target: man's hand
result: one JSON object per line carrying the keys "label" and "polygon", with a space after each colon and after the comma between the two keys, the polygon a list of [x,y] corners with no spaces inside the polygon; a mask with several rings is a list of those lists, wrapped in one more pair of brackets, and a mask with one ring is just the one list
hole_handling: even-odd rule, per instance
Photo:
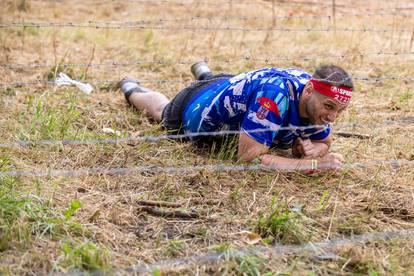
{"label": "man's hand", "polygon": [[[297,170],[304,171],[308,170],[325,171],[333,170],[337,171],[341,169],[343,161],[342,155],[333,153],[326,154],[322,157],[311,158],[315,160],[290,158],[268,154],[269,148],[251,138],[246,133],[241,133],[239,139],[238,155],[239,161],[246,162],[251,161],[257,157],[261,156],[261,164],[270,168],[285,170]],[[325,144],[325,149],[327,152],[328,145]],[[312,144],[318,144],[317,142]]]}
{"label": "man's hand", "polygon": [[297,138],[293,147],[292,146],[292,151],[293,155],[299,157],[303,157],[306,159],[318,158],[323,156],[327,154],[329,147],[327,144],[323,143],[313,142],[309,139],[302,140],[301,138]]}
{"label": "man's hand", "polygon": [[337,171],[340,170],[344,161],[344,159],[342,155],[337,153],[331,153],[327,154],[318,160],[319,161],[318,165],[318,169],[327,170],[333,170]]}

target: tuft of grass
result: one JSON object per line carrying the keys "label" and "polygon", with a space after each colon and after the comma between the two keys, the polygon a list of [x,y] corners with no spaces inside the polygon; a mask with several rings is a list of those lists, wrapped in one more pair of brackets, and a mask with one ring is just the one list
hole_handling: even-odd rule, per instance
{"label": "tuft of grass", "polygon": [[229,195],[229,197],[233,202],[237,202],[243,195],[244,197],[244,195],[243,191],[248,184],[249,183],[245,180],[240,180],[235,186]]}
{"label": "tuft of grass", "polygon": [[78,208],[78,203],[73,200],[63,216],[53,208],[53,203],[50,199],[46,201],[32,194],[26,194],[18,191],[21,183],[18,178],[10,177],[4,177],[0,179],[0,252],[15,248],[27,248],[36,239],[45,235],[49,235],[55,238],[71,234],[80,235],[85,234],[82,225],[76,222],[71,220],[71,218]]}
{"label": "tuft of grass", "polygon": [[30,120],[30,125],[26,131],[26,128],[20,136],[30,139],[63,139],[75,132],[72,125],[82,115],[76,108],[74,102],[72,102],[67,106],[63,108],[53,107],[49,107],[41,100],[34,102],[30,100],[28,105],[32,108],[33,112],[32,118]]}
{"label": "tuft of grass", "polygon": [[403,94],[399,95],[397,102],[401,107],[409,106],[410,101],[413,97],[413,93],[409,90],[406,90]]}
{"label": "tuft of grass", "polygon": [[214,246],[213,248],[216,252],[223,253],[226,261],[218,268],[219,274],[224,275],[247,275],[251,276],[266,275],[271,275],[271,271],[266,267],[268,260],[265,258],[256,255],[246,254],[237,254],[234,250],[229,243],[223,243]]}
{"label": "tuft of grass", "polygon": [[233,135],[229,135],[227,136],[222,137],[215,139],[215,140],[212,144],[210,150],[210,158],[216,158],[222,160],[224,160],[235,161],[237,157],[238,137],[239,136]]}
{"label": "tuft of grass", "polygon": [[236,274],[237,275],[247,275],[256,276],[263,275],[271,275],[269,270],[265,268],[267,261],[265,258],[261,258],[257,256],[253,255],[245,255],[243,256],[237,257],[235,260],[235,264],[232,269],[232,273]]}
{"label": "tuft of grass", "polygon": [[265,212],[260,212],[259,217],[255,223],[256,231],[265,239],[273,238],[277,241],[284,243],[302,243],[308,241],[311,237],[312,232],[311,231],[309,225],[305,225],[311,220],[302,213],[303,205],[296,205],[292,208],[289,207],[287,203],[279,202],[275,196],[270,205]]}
{"label": "tuft of grass", "polygon": [[53,67],[46,73],[46,77],[48,81],[54,81],[59,74],[60,72],[64,73],[70,77],[71,78],[76,78],[74,69],[71,67],[67,67],[60,64],[58,64]]}
{"label": "tuft of grass", "polygon": [[2,95],[9,96],[16,96],[16,89],[13,87],[7,87],[3,89],[2,90]]}
{"label": "tuft of grass", "polygon": [[327,207],[329,202],[330,194],[330,193],[327,189],[322,195],[319,201],[318,205],[316,209],[318,211],[324,211]]}
{"label": "tuft of grass", "polygon": [[64,211],[64,215],[67,221],[68,220],[75,214],[78,209],[82,207],[82,203],[79,200],[75,199],[71,201],[69,207]]}
{"label": "tuft of grass", "polygon": [[60,250],[63,255],[62,255],[58,265],[61,268],[65,268],[69,270],[74,270],[79,269],[89,271],[94,271],[98,270],[105,271],[110,267],[108,254],[106,250],[101,248],[94,243],[90,241],[86,241],[80,244],[78,244],[71,242],[65,241],[61,243]]}
{"label": "tuft of grass", "polygon": [[64,55],[61,57],[59,61],[54,64],[56,65],[52,67],[49,71],[45,73],[46,78],[48,81],[52,81],[55,80],[59,73],[64,73],[70,77],[71,78],[75,78],[75,72],[73,68],[74,67],[69,67],[62,65],[65,63],[65,59],[69,53],[69,51],[66,51]]}
{"label": "tuft of grass", "polygon": [[172,257],[176,257],[181,253],[183,252],[185,248],[185,244],[184,241],[173,239],[168,242],[168,245],[165,252],[165,256]]}

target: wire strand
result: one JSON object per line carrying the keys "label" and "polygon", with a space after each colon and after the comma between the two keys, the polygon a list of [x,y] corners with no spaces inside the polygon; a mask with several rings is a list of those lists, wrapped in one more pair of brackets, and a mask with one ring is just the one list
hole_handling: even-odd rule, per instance
{"label": "wire strand", "polygon": [[[354,80],[369,82],[390,81],[413,81],[414,77],[410,76],[396,76],[374,77],[353,76],[349,78],[351,78]],[[7,83],[0,83],[0,87],[6,88],[11,87],[27,87],[35,85],[42,85],[51,86],[55,85],[55,81],[39,80],[34,81],[11,82]],[[144,83],[167,84],[176,84],[189,83],[185,80],[168,80],[164,79],[152,80],[148,80],[142,79],[144,80],[140,80],[140,83]],[[115,85],[119,83],[119,80],[95,80],[82,80],[94,85]]]}
{"label": "wire strand", "polygon": [[338,250],[338,248],[352,248],[359,244],[364,244],[378,240],[383,240],[387,241],[393,239],[399,238],[414,239],[414,229],[382,232],[375,232],[339,239],[334,239],[315,243],[311,242],[300,245],[283,245],[279,244],[272,246],[254,246],[239,250],[234,250],[224,253],[209,253],[199,256],[189,256],[180,258],[165,260],[149,264],[140,264],[129,268],[116,270],[119,272],[128,273],[147,274],[157,270],[161,273],[167,273],[174,270],[174,273],[179,273],[181,269],[197,265],[202,265],[218,263],[250,255],[257,255],[262,257],[264,254],[269,255],[273,258],[284,258],[288,255],[302,255],[306,252],[312,257],[318,257],[321,253]]}
{"label": "wire strand", "polygon": [[[48,169],[29,171],[0,171],[0,178],[3,177],[76,177],[99,174],[106,175],[123,175],[135,173],[158,173],[175,174],[188,173],[202,171],[221,172],[244,171],[262,171],[285,172],[303,172],[310,169],[281,169],[270,166],[260,165],[236,165],[217,164],[213,165],[201,165],[189,166],[171,167],[149,166],[139,166],[127,168],[110,168],[100,167],[76,169],[71,170],[55,169]],[[405,166],[410,166],[414,165],[414,161],[406,160],[369,160],[365,162],[351,163],[344,164],[343,169],[366,169],[379,166],[387,166],[396,169]]]}
{"label": "wire strand", "polygon": [[383,29],[365,28],[355,29],[346,27],[344,28],[334,28],[330,27],[324,28],[281,28],[277,27],[263,28],[265,27],[249,28],[232,26],[220,27],[196,26],[184,26],[180,27],[168,26],[152,26],[142,25],[130,22],[129,24],[121,23],[116,23],[112,24],[108,22],[99,24],[86,22],[87,23],[59,22],[27,22],[21,23],[13,22],[11,23],[0,23],[0,29],[23,28],[57,28],[55,27],[64,28],[82,28],[105,29],[132,29],[155,30],[173,30],[180,31],[178,30],[201,31],[233,31],[256,32],[268,32],[272,31],[283,32],[359,32],[368,33],[366,32],[375,33],[412,33],[413,29],[397,29],[393,28]]}
{"label": "wire strand", "polygon": [[[9,148],[35,146],[47,146],[60,145],[64,146],[73,145],[85,145],[108,144],[114,144],[134,142],[157,142],[163,140],[174,140],[189,139],[197,137],[209,137],[231,135],[237,135],[244,132],[241,130],[221,130],[223,131],[203,132],[189,132],[182,134],[147,135],[135,137],[120,137],[104,139],[76,140],[37,140],[39,141],[22,140],[6,143],[0,143],[0,148]],[[396,121],[385,121],[376,124],[344,123],[335,125],[335,129],[339,129],[374,128],[396,125],[401,126],[407,126],[414,123],[414,117],[406,117]],[[295,130],[304,131],[308,129],[313,129],[317,128],[326,130],[327,126],[319,125],[309,125],[307,126],[295,126],[275,128],[255,129],[248,132],[251,133],[259,133],[272,131]]]}
{"label": "wire strand", "polygon": [[[110,60],[99,63],[60,63],[56,64],[48,63],[31,63],[27,64],[9,63],[0,64],[1,67],[12,70],[21,70],[27,68],[35,69],[40,68],[48,68],[57,67],[61,68],[76,67],[116,67],[155,64],[160,65],[192,65],[200,59],[196,60],[144,60],[126,61]],[[387,52],[380,51],[376,52],[351,54],[345,54],[323,55],[315,57],[288,57],[284,56],[270,57],[253,57],[246,55],[246,56],[222,59],[208,58],[202,59],[207,62],[212,62],[231,63],[237,61],[254,61],[266,63],[271,63],[275,61],[296,61],[300,60],[307,61],[315,61],[328,58],[340,59],[344,59],[348,57],[356,57],[363,58],[369,56],[401,56],[414,55],[413,51],[405,52]]]}

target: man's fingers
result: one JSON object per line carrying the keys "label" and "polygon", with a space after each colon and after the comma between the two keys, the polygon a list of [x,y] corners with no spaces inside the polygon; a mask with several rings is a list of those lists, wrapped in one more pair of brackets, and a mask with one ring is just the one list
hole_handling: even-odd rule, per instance
{"label": "man's fingers", "polygon": [[311,158],[319,158],[319,156],[317,152],[313,149],[312,150],[306,151],[305,154],[304,153],[306,159]]}
{"label": "man's fingers", "polygon": [[306,145],[302,145],[304,152],[305,152],[309,151],[314,150],[315,147],[311,144],[304,144]]}
{"label": "man's fingers", "polygon": [[341,154],[335,153],[331,153],[334,158],[335,158],[341,162],[344,162],[344,158]]}

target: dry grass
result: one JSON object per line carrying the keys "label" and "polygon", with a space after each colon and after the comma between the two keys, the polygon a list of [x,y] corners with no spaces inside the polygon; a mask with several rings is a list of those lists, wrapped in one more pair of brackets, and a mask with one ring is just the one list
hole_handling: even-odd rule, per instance
{"label": "dry grass", "polygon": [[[414,167],[394,168],[382,166],[365,169],[352,169],[337,175],[304,176],[298,173],[240,172],[197,172],[181,175],[145,173],[128,175],[96,175],[73,178],[3,178],[0,183],[0,274],[38,274],[58,271],[126,268],[141,262],[152,263],[169,258],[199,255],[211,250],[224,250],[249,246],[239,233],[244,230],[261,232],[263,245],[278,242],[287,244],[321,240],[376,231],[414,228]],[[74,78],[92,80],[118,80],[126,74],[145,80],[179,80],[183,83],[148,83],[150,87],[171,97],[191,81],[189,65],[173,63],[179,60],[195,61],[207,57],[212,70],[235,73],[265,66],[295,66],[311,70],[320,63],[339,63],[355,76],[414,76],[412,33],[396,31],[413,27],[414,19],[406,9],[393,16],[390,10],[368,11],[363,10],[410,5],[409,1],[382,2],[338,0],[336,28],[394,29],[394,32],[285,32],[209,30],[54,28],[28,28],[0,29],[0,63],[49,64],[147,60],[172,61],[168,63],[64,69]],[[120,131],[127,136],[143,133],[162,134],[161,129],[127,106],[122,95],[114,88],[101,86],[89,97],[74,89],[34,86],[3,88],[1,96],[1,141],[56,139],[86,139],[108,137],[102,130],[105,126]],[[168,28],[190,26],[261,28],[272,26],[272,1],[213,2],[165,1],[39,1],[7,0],[0,3],[0,22],[69,22],[147,20]],[[142,165],[179,166],[227,162],[231,152],[214,153],[208,150],[201,151],[190,144],[173,141],[161,141],[156,143],[80,146],[36,146],[24,148],[1,149],[0,170],[73,169],[102,166],[114,168]],[[413,124],[373,127],[369,124],[414,116],[414,99],[411,82],[402,80],[385,80],[378,82],[355,81],[357,89],[352,105],[339,122],[357,122],[368,125],[354,131],[374,135],[370,140],[336,138],[334,150],[343,154],[349,163],[381,159],[414,159]],[[192,267],[178,273],[225,274],[258,274],[268,272],[294,274],[410,274],[414,272],[412,241],[397,240],[390,242],[380,242],[338,250],[339,260],[320,261],[304,254],[277,259],[250,256],[216,265]],[[307,4],[295,5],[276,1],[275,16],[305,16],[301,19],[276,20],[276,27],[310,29],[333,27],[330,8]],[[181,209],[196,209],[202,216],[189,220],[160,218],[146,213],[138,204],[139,199],[180,203]],[[11,69],[0,67],[0,82],[44,80],[57,68]],[[360,55],[381,52],[412,52],[405,55]],[[360,16],[339,16],[349,12],[367,13]],[[158,21],[175,18],[188,18],[182,21]],[[375,12],[389,15],[367,16]],[[236,19],[243,16],[264,18]],[[273,223],[281,223],[283,227],[272,227]],[[277,57],[289,57],[293,60],[284,60]],[[331,57],[343,54],[343,58]]]}

